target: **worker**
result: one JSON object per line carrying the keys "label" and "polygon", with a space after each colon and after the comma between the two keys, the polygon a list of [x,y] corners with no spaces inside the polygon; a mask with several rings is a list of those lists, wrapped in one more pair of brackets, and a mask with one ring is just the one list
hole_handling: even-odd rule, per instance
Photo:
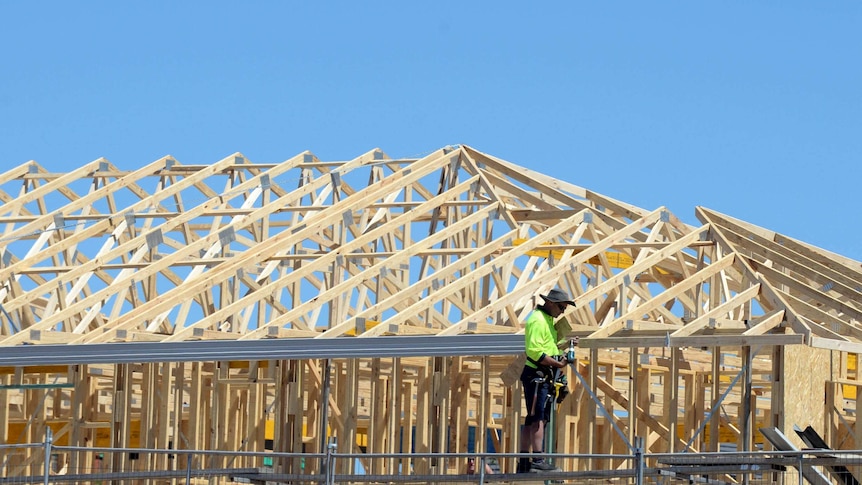
{"label": "worker", "polygon": [[[466,474],[475,474],[476,470],[475,463],[475,458],[468,458]],[[493,474],[495,473],[493,469],[487,460],[483,460],[484,466],[485,474]]]}
{"label": "worker", "polygon": [[544,302],[533,310],[525,321],[525,352],[527,358],[520,379],[523,386],[527,411],[520,439],[520,453],[532,455],[520,457],[518,464],[517,473],[561,471],[543,457],[545,428],[550,418],[555,399],[553,382],[557,369],[564,369],[567,364],[566,356],[562,355],[557,345],[558,337],[554,322],[565,310],[567,306],[576,306],[566,293],[559,289],[553,289],[546,295],[539,295]]}

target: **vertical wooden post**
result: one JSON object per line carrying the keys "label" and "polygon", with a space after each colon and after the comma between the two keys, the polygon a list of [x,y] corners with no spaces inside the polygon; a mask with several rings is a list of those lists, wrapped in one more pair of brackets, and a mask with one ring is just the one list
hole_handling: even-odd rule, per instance
{"label": "vertical wooden post", "polygon": [[[401,462],[400,469],[401,474],[406,474],[416,465],[416,472],[420,472],[418,464],[409,458],[409,454],[415,451],[419,453],[419,447],[413,437],[415,436],[418,441],[419,433],[419,420],[416,419],[416,415],[424,415],[420,413],[422,398],[417,390],[419,386],[418,382],[405,381],[403,387],[403,397],[400,402],[399,413],[400,417],[401,441],[399,452],[407,454],[408,458],[405,459]],[[413,413],[414,403],[413,394],[416,393],[415,409],[417,410],[415,414]],[[421,420],[422,424],[428,420]],[[424,461],[420,461],[419,463],[425,463]]]}
{"label": "vertical wooden post", "polygon": [[[684,411],[683,420],[683,427],[684,431],[683,435],[683,439],[686,443],[690,441],[695,432],[703,414],[698,414],[697,398],[698,394],[696,387],[697,377],[694,373],[688,372],[683,377],[684,386],[683,407]],[[698,448],[696,444],[693,445]]]}
{"label": "vertical wooden post", "polygon": [[[416,453],[427,453],[431,452],[431,432],[432,420],[435,418],[431,415],[432,409],[431,402],[433,390],[433,386],[432,382],[434,373],[433,368],[433,358],[428,358],[426,365],[420,368],[417,385],[416,422],[415,440],[414,445]],[[416,473],[422,474],[428,473],[430,469],[429,464],[429,460],[425,458],[418,458],[414,460],[414,468]],[[425,419],[418,419],[423,416]]]}
{"label": "vertical wooden post", "polygon": [[[9,395],[10,391],[4,390],[0,392],[0,445],[4,445],[9,443],[9,432],[8,434],[10,420],[9,409]],[[0,374],[0,385],[8,386],[11,382],[11,376],[8,374]]]}
{"label": "vertical wooden post", "polygon": [[[368,439],[367,452],[372,453],[382,453],[386,446],[387,438],[387,426],[386,428],[388,408],[386,402],[387,381],[382,380],[381,361],[379,358],[372,358],[370,363],[371,367],[370,388],[370,393],[369,420],[367,432]],[[378,459],[373,459],[370,464],[370,468],[371,474],[378,474],[382,473],[384,464]],[[371,439],[372,435],[376,439]]]}
{"label": "vertical wooden post", "polygon": [[[609,415],[611,416],[610,420],[605,419],[605,425],[603,429],[600,444],[602,453],[616,453],[617,450],[624,454],[626,452],[615,448],[620,440],[612,424],[615,414],[615,403],[611,394],[605,394],[603,404]],[[616,365],[610,364],[605,366],[605,380],[611,383],[615,382],[617,371]],[[606,466],[610,465],[606,463]]]}
{"label": "vertical wooden post", "polygon": [[453,373],[453,392],[450,402],[449,445],[449,450],[455,452],[468,452],[468,429],[469,425],[470,399],[472,384],[471,374],[463,370],[464,359],[460,357],[454,357],[452,361]]}
{"label": "vertical wooden post", "polygon": [[203,414],[202,384],[203,380],[202,375],[202,363],[198,362],[193,362],[190,366],[189,387],[189,418],[185,433],[191,449],[200,449],[204,448],[205,442],[201,428],[205,417]]}
{"label": "vertical wooden post", "polygon": [[[274,404],[273,409],[274,423],[272,451],[277,452],[293,452],[295,446],[296,410],[297,402],[303,398],[295,392],[295,374],[296,368],[295,361],[279,360],[276,364],[277,369],[274,393]],[[292,473],[299,465],[298,459],[284,459],[280,458],[272,464],[277,473]],[[303,421],[300,414],[299,422]]]}
{"label": "vertical wooden post", "polygon": [[[128,447],[129,442],[131,414],[130,409],[129,388],[131,384],[131,373],[129,364],[115,364],[114,369],[114,384],[112,409],[113,409],[111,429],[112,434],[110,447],[119,448]],[[127,467],[127,454],[115,453],[110,455],[112,471],[125,471]]]}
{"label": "vertical wooden post", "polygon": [[478,397],[478,414],[476,438],[476,452],[481,453],[487,452],[487,431],[490,418],[491,397],[490,380],[490,362],[489,357],[484,356],[481,361],[481,382]]}
{"label": "vertical wooden post", "polygon": [[[434,451],[438,453],[444,453],[448,444],[447,438],[449,427],[450,381],[451,377],[450,370],[450,361],[448,357],[435,357],[435,366],[437,377],[434,390],[434,397],[432,415],[437,416],[436,421],[436,426],[434,432]],[[446,470],[448,460],[438,461],[438,471],[442,472]]]}
{"label": "vertical wooden post", "polygon": [[[706,407],[706,374],[703,372],[697,372],[693,377],[695,389],[692,393],[693,401],[691,407],[687,408],[692,416],[692,426],[690,432],[692,436],[699,429],[708,410]],[[703,451],[704,436],[701,433],[691,445],[698,451]]]}
{"label": "vertical wooden post", "polygon": [[[342,453],[356,453],[358,407],[359,359],[355,358],[346,359],[345,366],[345,372],[343,376],[343,384],[346,388],[344,393],[345,401],[338,403],[342,413],[343,423],[343,435],[339,435],[338,450]],[[342,460],[338,466],[340,473],[348,473],[352,471],[353,464],[351,460]]]}
{"label": "vertical wooden post", "polygon": [[[384,452],[392,454],[400,452],[401,440],[401,435],[404,431],[401,425],[402,419],[402,403],[405,397],[402,376],[402,367],[400,358],[392,358],[391,365],[391,377],[388,383],[388,388],[386,393],[388,409],[388,417],[387,424],[390,434],[390,438]],[[389,473],[398,473],[394,457],[386,460],[385,472]],[[411,401],[411,396],[407,395],[407,402]]]}
{"label": "vertical wooden post", "polygon": [[[48,389],[29,389],[25,391],[26,398],[27,414],[33,417],[33,423],[29,428],[28,439],[30,443],[35,443],[44,442],[47,431],[47,412],[44,405],[42,405],[44,397]],[[38,460],[34,460],[31,464],[31,473],[36,474],[45,469]],[[44,455],[44,450],[40,449],[28,449],[27,454],[28,458],[36,456]],[[44,375],[37,375],[34,384],[44,384],[45,380]],[[23,372],[22,377],[18,382],[24,384]],[[44,460],[50,460],[50,456],[45,456]]]}
{"label": "vertical wooden post", "polygon": [[[229,443],[228,408],[230,401],[230,385],[226,382],[229,377],[229,363],[225,361],[218,361],[212,379],[213,385],[211,404],[212,408],[210,412],[210,439],[215,449],[227,449],[227,444]],[[217,466],[221,467],[225,466],[225,461],[220,457],[215,457],[210,459],[212,460],[212,466]]]}
{"label": "vertical wooden post", "polygon": [[[139,440],[142,447],[153,448],[156,446],[156,437],[154,431],[156,420],[156,410],[157,406],[156,399],[157,393],[156,377],[158,364],[152,363],[145,363],[141,365],[141,372],[142,376],[140,398],[141,398],[140,431]],[[155,466],[155,462],[149,465]]]}
{"label": "vertical wooden post", "polygon": [[[172,408],[173,410],[170,425],[170,434],[173,440],[173,448],[176,450],[188,448],[187,440],[182,433],[183,412],[187,404],[184,400],[184,387],[186,378],[185,369],[188,364],[181,362],[175,364],[173,372],[174,374],[172,382]],[[178,454],[174,454],[171,465],[171,470],[175,470],[179,467],[186,467],[185,463],[180,463],[177,458]]]}
{"label": "vertical wooden post", "polygon": [[[645,413],[649,416],[651,408],[651,394],[652,372],[649,367],[641,367],[638,372],[637,401],[640,412]],[[634,436],[639,436],[644,438],[645,450],[649,450],[651,445],[649,427],[643,419],[636,422],[636,427]],[[648,358],[648,354],[643,354],[642,358]]]}
{"label": "vertical wooden post", "polygon": [[[710,409],[713,408],[721,397],[721,391],[720,387],[721,379],[721,363],[722,359],[720,347],[714,347],[712,352],[711,393],[711,398]],[[709,428],[710,432],[708,449],[706,451],[716,452],[719,451],[720,422],[720,414],[717,412],[710,417]]]}
{"label": "vertical wooden post", "polygon": [[[515,385],[507,386],[504,392],[505,400],[508,405],[507,409],[510,411],[504,420],[505,425],[506,447],[500,451],[511,453],[515,453],[520,452],[520,439],[522,431],[521,427],[523,422],[522,409],[524,407],[523,400],[523,389],[520,381],[516,381]],[[514,472],[515,468],[516,459],[508,457],[505,461],[504,473]]]}
{"label": "vertical wooden post", "polygon": [[[859,449],[862,448],[862,425],[857,424],[854,428],[853,433],[855,444],[855,449]],[[857,410],[862,410],[862,386],[855,386],[855,404]],[[857,363],[856,372],[856,380],[858,381],[862,380],[859,375],[862,374],[862,368],[859,367],[862,362],[862,354],[856,354]],[[839,397],[843,399],[843,391],[842,386],[838,385],[838,391]],[[833,407],[829,407],[828,409],[834,409],[834,404]]]}
{"label": "vertical wooden post", "polygon": [[[176,436],[171,436],[172,425],[171,420],[172,400],[173,394],[171,391],[172,387],[172,372],[174,368],[174,363],[165,362],[156,366],[162,371],[157,373],[159,393],[159,399],[152,403],[156,410],[158,428],[156,440],[157,446],[161,448],[176,447]],[[162,469],[170,469],[169,463],[167,462],[168,456],[164,454],[156,455],[158,466]],[[140,457],[139,461],[142,466],[145,462]],[[143,406],[147,405],[142,403]]]}
{"label": "vertical wooden post", "polygon": [[636,347],[631,347],[629,354],[629,365],[628,400],[627,419],[628,423],[627,428],[627,439],[629,443],[634,443],[634,439],[636,435],[637,411],[637,403],[639,356],[639,349]]}
{"label": "vertical wooden post", "polygon": [[[243,439],[243,448],[247,451],[262,451],[262,446],[265,439],[266,417],[265,411],[266,405],[266,392],[265,385],[260,381],[261,361],[253,361],[249,363],[249,377],[247,408],[247,419],[245,436]],[[244,466],[249,466],[254,467],[262,465],[261,461],[259,457],[247,457],[246,462]]]}
{"label": "vertical wooden post", "polygon": [[[70,366],[69,380],[74,386],[72,391],[69,418],[71,422],[71,434],[70,445],[77,446],[87,446],[89,439],[85,434],[84,428],[81,426],[85,419],[84,414],[84,402],[89,392],[86,375],[87,365],[80,364]],[[69,470],[74,473],[87,463],[89,453],[79,451],[71,454],[69,458]],[[0,445],[5,442],[3,437],[9,424],[3,422],[4,405],[3,400],[6,394],[5,392],[0,392]],[[2,377],[0,383],[3,383]]]}
{"label": "vertical wooden post", "polygon": [[[582,436],[581,443],[586,443],[586,449],[581,448],[583,453],[592,454],[598,453],[600,448],[597,442],[599,437],[596,427],[598,410],[597,405],[592,399],[585,395],[582,399],[584,406],[584,410],[581,414],[584,421],[584,426],[581,431]],[[597,390],[599,363],[599,353],[597,348],[590,348],[589,374],[587,381],[591,390]],[[591,460],[584,463],[589,469],[595,467],[596,463]]]}

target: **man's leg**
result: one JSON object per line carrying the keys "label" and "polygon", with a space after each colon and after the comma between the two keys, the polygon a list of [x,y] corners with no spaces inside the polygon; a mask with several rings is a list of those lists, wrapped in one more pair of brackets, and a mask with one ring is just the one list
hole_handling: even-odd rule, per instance
{"label": "man's leg", "polygon": [[542,453],[544,450],[544,421],[540,419],[537,422],[533,423],[532,437],[531,444],[531,451],[534,453]]}
{"label": "man's leg", "polygon": [[[539,415],[541,412],[541,407],[535,402],[537,398],[538,387],[536,379],[535,370],[525,366],[520,378],[524,392],[525,401],[527,413],[525,417],[519,442],[519,452],[526,455],[531,452],[537,427],[537,422],[541,420],[532,415]],[[529,457],[523,456],[518,459],[517,469],[517,473],[525,473],[530,471],[531,467],[531,461]]]}
{"label": "man's leg", "polygon": [[544,435],[545,428],[550,420],[552,401],[549,394],[550,390],[548,385],[542,385],[538,393],[541,400],[541,410],[537,415],[532,418],[536,419],[536,430],[534,434],[533,445],[533,453],[538,456],[532,460],[529,471],[536,472],[560,471],[560,469],[552,465],[545,460],[544,453]]}
{"label": "man's leg", "polygon": [[[536,427],[537,423],[529,421],[531,417],[527,416],[521,432],[519,449],[521,454],[526,454],[531,452],[532,445],[536,431]],[[530,471],[530,457],[524,456],[518,459],[517,473],[525,473]]]}
{"label": "man's leg", "polygon": [[521,433],[519,443],[519,449],[521,453],[529,452],[530,450],[532,439],[532,424],[525,424],[521,427]]}

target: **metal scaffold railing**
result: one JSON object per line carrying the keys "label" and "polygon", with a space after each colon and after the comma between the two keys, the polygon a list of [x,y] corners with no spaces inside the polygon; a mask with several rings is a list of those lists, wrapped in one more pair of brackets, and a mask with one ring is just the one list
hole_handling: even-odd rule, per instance
{"label": "metal scaffold railing", "polygon": [[[541,480],[550,483],[620,483],[640,485],[647,483],[675,484],[688,483],[794,483],[858,485],[862,470],[862,450],[815,450],[693,453],[644,453],[643,438],[635,437],[633,454],[554,454],[553,459],[564,471],[539,473],[514,473],[499,467],[505,460],[524,456],[519,453],[339,453],[333,439],[324,453],[232,452],[203,450],[87,447],[58,446],[53,441],[53,433],[48,432],[43,443],[0,445],[0,484],[98,483],[107,481],[120,484],[147,479],[168,479],[188,485],[200,483],[314,483],[328,485],[343,483],[512,483]],[[375,460],[396,465],[386,473],[369,473]]]}

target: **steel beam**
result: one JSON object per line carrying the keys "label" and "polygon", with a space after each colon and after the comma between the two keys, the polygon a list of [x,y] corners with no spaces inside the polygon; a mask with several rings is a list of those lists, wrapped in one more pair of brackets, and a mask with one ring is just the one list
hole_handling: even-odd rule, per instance
{"label": "steel beam", "polygon": [[494,334],[488,335],[427,336],[406,336],[376,337],[372,340],[346,337],[332,338],[298,338],[239,341],[223,340],[168,342],[134,342],[90,344],[22,345],[4,348],[0,356],[0,365],[9,366],[72,364],[106,364],[170,362],[201,362],[231,360],[276,360],[377,357],[410,357],[512,355],[523,353],[524,336],[515,334]]}

